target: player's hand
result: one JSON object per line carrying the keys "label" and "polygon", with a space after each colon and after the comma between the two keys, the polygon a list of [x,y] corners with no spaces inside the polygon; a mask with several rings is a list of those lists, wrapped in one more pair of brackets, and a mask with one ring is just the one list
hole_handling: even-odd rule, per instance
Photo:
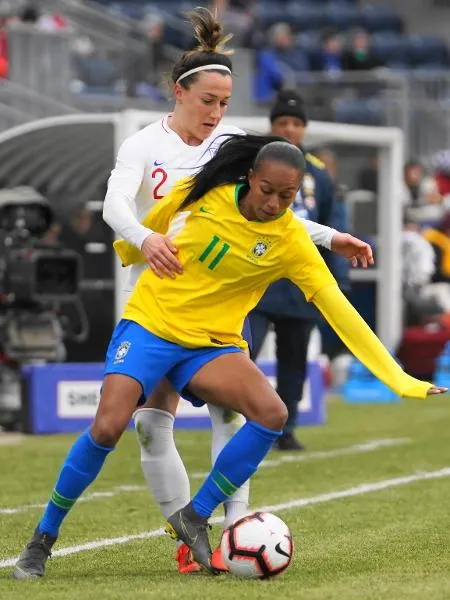
{"label": "player's hand", "polygon": [[151,233],[144,241],[141,247],[141,250],[150,268],[156,275],[162,279],[165,275],[174,279],[177,274],[182,274],[182,265],[176,257],[178,250],[173,244],[169,237],[156,233]]}
{"label": "player's hand", "polygon": [[447,392],[448,390],[448,388],[444,387],[433,386],[428,389],[427,394],[428,396],[432,395],[443,394]]}
{"label": "player's hand", "polygon": [[371,246],[367,243],[347,233],[337,232],[333,237],[331,243],[331,250],[336,253],[350,260],[353,267],[358,267],[358,260],[365,269],[370,265],[374,264],[373,252]]}

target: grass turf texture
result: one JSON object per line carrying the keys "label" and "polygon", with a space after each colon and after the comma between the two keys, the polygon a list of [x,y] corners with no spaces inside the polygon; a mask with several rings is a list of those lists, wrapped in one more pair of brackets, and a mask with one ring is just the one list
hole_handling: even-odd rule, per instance
{"label": "grass turf texture", "polygon": [[[269,598],[320,600],[442,600],[450,598],[450,477],[416,482],[389,489],[278,512],[289,525],[294,536],[295,552],[292,566],[278,578],[267,582],[238,580],[228,576],[214,577],[204,574],[193,577],[179,576],[176,570],[173,542],[166,536],[132,542],[50,559],[46,579],[34,582],[17,582],[11,579],[11,568],[0,569],[0,596],[1,600],[106,599],[136,600],[158,598],[233,600],[245,594],[246,600]],[[333,450],[376,439],[405,438],[403,443],[366,452],[282,464],[262,469],[252,480],[252,506],[256,507],[348,489],[361,483],[370,483],[450,466],[449,424],[450,420],[450,398],[446,396],[427,401],[378,406],[349,406],[336,401],[330,403],[328,423],[325,427],[297,430],[309,451]],[[1,488],[0,509],[46,502],[58,469],[72,441],[72,436],[27,437],[21,445],[0,445]],[[146,489],[80,502],[68,516],[56,549],[99,539],[117,537],[160,528],[164,523]],[[123,485],[144,485],[139,465],[137,444],[132,433],[127,433],[109,460],[99,479],[87,492],[104,492]],[[17,556],[33,530],[42,510],[33,509],[14,515],[0,514],[0,561]],[[178,446],[190,473],[209,469],[209,432],[176,432]],[[212,536],[218,541],[220,527],[215,525]],[[269,459],[280,459],[280,453],[272,452]],[[201,481],[197,478],[191,483],[194,491]]]}

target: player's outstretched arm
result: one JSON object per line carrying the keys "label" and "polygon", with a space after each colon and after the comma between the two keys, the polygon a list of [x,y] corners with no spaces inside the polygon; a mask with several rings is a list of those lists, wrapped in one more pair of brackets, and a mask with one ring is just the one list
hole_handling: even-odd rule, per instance
{"label": "player's outstretched arm", "polygon": [[331,242],[331,250],[336,253],[350,260],[353,267],[357,267],[359,262],[364,269],[374,264],[374,259],[371,245],[355,237],[348,233],[343,233],[336,231]]}
{"label": "player's outstretched arm", "polygon": [[308,233],[315,245],[322,246],[352,261],[352,266],[357,267],[359,262],[364,269],[368,266],[374,264],[374,260],[372,250],[369,244],[347,233],[343,233],[334,229],[306,219],[299,218],[305,227]]}
{"label": "player's outstretched arm", "polygon": [[428,395],[444,393],[447,389],[434,386],[430,383],[418,380],[405,373],[340,290],[336,284],[326,286],[316,293],[312,300],[313,302],[353,354],[375,375],[401,397],[424,398]]}

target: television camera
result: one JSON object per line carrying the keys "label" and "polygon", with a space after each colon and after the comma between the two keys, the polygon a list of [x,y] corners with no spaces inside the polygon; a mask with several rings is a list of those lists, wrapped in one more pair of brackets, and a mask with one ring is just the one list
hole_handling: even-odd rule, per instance
{"label": "television camera", "polygon": [[62,361],[65,357],[63,338],[68,335],[64,325],[64,317],[61,309],[64,303],[79,303],[79,285],[81,270],[81,258],[76,252],[44,240],[45,234],[49,231],[54,219],[50,203],[32,188],[17,188],[0,191],[0,347],[8,359],[21,363],[33,361]]}

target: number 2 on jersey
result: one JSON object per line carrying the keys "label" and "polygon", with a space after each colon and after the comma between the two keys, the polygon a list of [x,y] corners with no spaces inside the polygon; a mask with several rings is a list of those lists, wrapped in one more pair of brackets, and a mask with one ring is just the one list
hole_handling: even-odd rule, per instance
{"label": "number 2 on jersey", "polygon": [[157,178],[160,180],[156,184],[153,189],[153,196],[155,201],[163,198],[165,196],[162,194],[158,194],[161,187],[166,181],[168,176],[166,171],[161,168],[157,168],[151,172],[151,176],[153,180]]}
{"label": "number 2 on jersey", "polygon": [[[224,242],[223,243],[221,248],[213,260],[208,264],[208,269],[213,270],[222,259],[231,247],[228,243]],[[217,245],[221,240],[218,236],[214,235],[211,241],[205,249],[199,258],[199,261],[203,263],[208,257]]]}

